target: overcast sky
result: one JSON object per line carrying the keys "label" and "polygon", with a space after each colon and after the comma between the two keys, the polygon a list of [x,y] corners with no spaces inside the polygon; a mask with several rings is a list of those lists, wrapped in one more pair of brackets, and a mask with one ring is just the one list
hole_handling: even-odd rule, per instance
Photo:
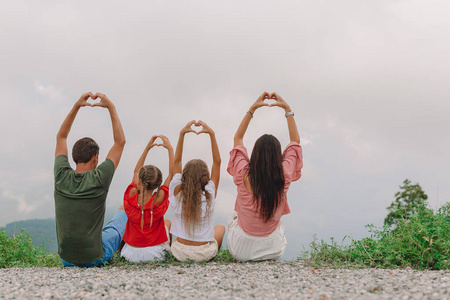
{"label": "overcast sky", "polygon": [[[0,89],[1,93],[0,130],[2,145],[0,149],[0,226],[16,220],[54,217],[53,182],[53,165],[56,134],[65,116],[81,94],[88,91],[104,93],[115,103],[125,131],[127,144],[112,184],[107,202],[109,212],[121,205],[123,192],[131,179],[135,163],[149,139],[153,134],[165,134],[176,145],[179,130],[191,119],[203,120],[216,131],[223,163],[215,215],[216,221],[223,223],[234,208],[236,189],[226,170],[235,131],[248,108],[263,91],[279,93],[292,107],[300,133],[304,157],[303,177],[291,185],[288,198],[292,213],[283,217],[288,243],[285,259],[295,258],[311,241],[315,233],[321,240],[334,236],[340,241],[346,234],[358,238],[367,235],[364,224],[381,225],[396,192],[406,178],[420,184],[428,195],[432,208],[438,207],[450,199],[449,120],[450,52],[449,1],[359,1],[132,1],[0,1]],[[86,107],[80,110],[69,137],[69,144],[84,136],[90,136],[100,143],[100,159],[104,159],[113,142],[109,116],[106,109]],[[263,108],[255,113],[244,141],[250,152],[255,140],[264,133],[276,134],[284,147],[289,141],[284,112],[278,108]],[[191,158],[201,158],[211,164],[210,142],[206,135],[186,137],[184,162]],[[147,163],[156,164],[167,175],[167,155],[162,147],[150,151]]]}

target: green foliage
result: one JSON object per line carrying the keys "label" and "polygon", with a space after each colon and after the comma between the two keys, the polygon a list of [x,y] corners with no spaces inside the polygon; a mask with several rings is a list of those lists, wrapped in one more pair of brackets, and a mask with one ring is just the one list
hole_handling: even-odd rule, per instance
{"label": "green foliage", "polygon": [[380,267],[384,268],[409,267],[417,269],[450,269],[450,203],[446,204],[435,213],[427,205],[427,201],[417,206],[415,213],[409,215],[408,219],[399,219],[396,224],[397,228],[393,229],[386,225],[381,228],[377,228],[372,225],[367,226],[371,236],[358,240],[352,240],[351,245],[339,245],[332,239],[330,245],[323,241],[318,242],[315,237],[311,245],[311,250],[301,254],[305,262],[313,266],[320,266],[339,267],[343,266],[358,267]]}
{"label": "green foliage", "polygon": [[45,267],[62,266],[61,261],[56,253],[49,253],[44,250],[42,245],[38,247],[34,247],[33,243],[29,235],[23,230],[18,234],[10,238],[5,230],[0,230],[0,268],[19,267]]}
{"label": "green foliage", "polygon": [[429,198],[422,189],[419,184],[412,185],[410,180],[406,179],[400,187],[401,190],[395,194],[395,199],[387,209],[389,213],[384,221],[386,225],[390,226],[396,224],[400,220],[408,219],[411,215],[417,213],[419,206],[425,202]]}

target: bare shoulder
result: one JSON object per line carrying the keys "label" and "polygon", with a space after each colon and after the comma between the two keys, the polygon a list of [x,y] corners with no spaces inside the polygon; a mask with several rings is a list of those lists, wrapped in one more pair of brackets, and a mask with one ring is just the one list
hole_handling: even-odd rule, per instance
{"label": "bare shoulder", "polygon": [[136,188],[132,188],[129,193],[128,197],[130,197],[138,193],[138,189]]}

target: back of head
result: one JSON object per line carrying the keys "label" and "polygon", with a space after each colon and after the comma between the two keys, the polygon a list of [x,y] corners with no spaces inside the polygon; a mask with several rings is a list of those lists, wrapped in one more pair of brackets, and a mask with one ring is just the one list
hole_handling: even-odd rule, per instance
{"label": "back of head", "polygon": [[[202,195],[205,195],[208,201],[212,197],[205,191],[205,187],[210,180],[210,173],[207,165],[202,159],[192,159],[184,166],[182,174],[182,181],[180,193],[182,202],[182,208],[181,217],[185,226],[185,229],[191,234],[195,228],[201,225],[202,212],[201,203]],[[207,217],[209,216],[211,200],[207,202],[207,209],[206,207]]]}
{"label": "back of head", "polygon": [[139,169],[138,173],[138,177],[142,184],[142,189],[141,204],[140,202],[141,208],[141,230],[144,230],[144,216],[145,196],[147,191],[152,191],[157,188],[158,189],[151,205],[151,210],[150,229],[153,222],[153,207],[157,199],[157,194],[162,183],[162,174],[159,168],[153,165],[144,165]]}
{"label": "back of head", "polygon": [[162,174],[160,170],[160,169],[153,165],[147,165],[143,166],[139,169],[138,176],[142,183],[144,192],[148,190],[153,190],[161,186],[162,182]]}
{"label": "back of head", "polygon": [[99,154],[99,146],[92,138],[86,137],[77,141],[74,145],[72,149],[72,155],[73,159],[76,164],[81,163],[86,163],[90,161],[96,154]]}
{"label": "back of head", "polygon": [[282,163],[282,154],[280,142],[273,135],[265,134],[258,139],[255,143],[250,160],[248,175],[251,186],[257,206],[260,210],[260,215],[264,220],[266,222],[270,220],[276,210],[283,200],[284,182],[284,177]]}

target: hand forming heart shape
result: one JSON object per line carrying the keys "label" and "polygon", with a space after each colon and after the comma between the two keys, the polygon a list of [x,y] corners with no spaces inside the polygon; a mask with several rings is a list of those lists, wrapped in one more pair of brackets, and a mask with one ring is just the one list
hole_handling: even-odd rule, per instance
{"label": "hand forming heart shape", "polygon": [[[95,107],[96,106],[104,107],[106,108],[111,106],[112,104],[110,100],[106,97],[106,95],[100,93],[96,93],[95,95],[90,92],[88,92],[83,94],[77,102],[80,107],[87,106]],[[94,101],[98,99],[96,98],[100,98],[100,101],[94,102],[88,102],[89,99],[93,99],[91,100]]]}
{"label": "hand forming heart shape", "polygon": [[[250,111],[253,111],[261,107],[266,106],[270,107],[275,106],[283,108],[287,109],[286,108],[288,107],[286,102],[276,93],[274,91],[273,93],[263,92],[258,98],[255,102],[250,109]],[[266,100],[271,100],[275,102],[269,102],[271,103],[266,102]]]}
{"label": "hand forming heart shape", "polygon": [[[269,107],[273,106],[277,106],[273,104],[283,100],[280,98],[278,94],[274,93],[276,92],[270,93],[265,92],[260,96],[263,96],[263,102],[268,104]],[[266,102],[269,101],[271,102]]]}

